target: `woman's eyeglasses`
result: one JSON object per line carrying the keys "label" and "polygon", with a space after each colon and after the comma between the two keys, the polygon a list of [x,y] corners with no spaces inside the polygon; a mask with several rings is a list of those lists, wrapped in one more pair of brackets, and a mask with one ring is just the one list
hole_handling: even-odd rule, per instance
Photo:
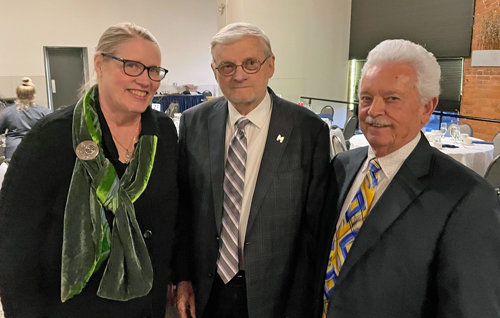
{"label": "woman's eyeglasses", "polygon": [[114,59],[123,63],[123,69],[124,73],[130,76],[136,77],[140,76],[146,69],[148,71],[148,75],[150,79],[154,81],[159,82],[165,77],[168,72],[168,70],[164,68],[156,66],[146,66],[140,62],[136,61],[123,59],[106,53],[100,53],[104,56]]}

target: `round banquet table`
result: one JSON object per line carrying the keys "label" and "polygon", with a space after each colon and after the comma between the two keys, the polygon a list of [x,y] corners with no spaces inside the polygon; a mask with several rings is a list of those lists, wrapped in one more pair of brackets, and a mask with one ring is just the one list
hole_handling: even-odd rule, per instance
{"label": "round banquet table", "polygon": [[[494,146],[491,144],[477,144],[473,143],[469,145],[464,145],[460,143],[455,143],[452,138],[446,137],[442,139],[442,144],[449,144],[458,146],[458,148],[440,148],[439,150],[465,165],[483,177],[488,166],[493,159],[493,154]],[[354,149],[359,147],[368,146],[368,142],[363,134],[359,134],[349,138],[350,145],[350,149]],[[483,141],[473,137],[473,141]],[[429,145],[433,146],[432,141]]]}

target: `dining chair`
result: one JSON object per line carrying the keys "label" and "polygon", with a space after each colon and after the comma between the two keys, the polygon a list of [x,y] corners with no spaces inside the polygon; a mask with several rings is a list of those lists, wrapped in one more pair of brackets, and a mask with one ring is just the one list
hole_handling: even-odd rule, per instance
{"label": "dining chair", "polygon": [[354,134],[358,123],[358,119],[356,115],[352,115],[346,122],[343,132],[344,138],[346,141],[350,139]]}
{"label": "dining chair", "polygon": [[321,109],[320,114],[330,114],[333,118],[334,113],[334,110],[332,106],[328,105],[325,106]]}
{"label": "dining chair", "polygon": [[496,158],[499,154],[500,156],[500,132],[498,132],[493,139],[494,148],[493,157]]}
{"label": "dining chair", "polygon": [[500,156],[496,156],[492,162],[489,165],[484,176],[485,179],[497,189],[499,189],[500,187]]}
{"label": "dining chair", "polygon": [[331,158],[332,158],[337,154],[339,153],[347,150],[347,146],[344,137],[342,130],[337,126],[334,125],[330,130],[331,146]]}
{"label": "dining chair", "polygon": [[342,152],[346,151],[346,149],[342,142],[338,136],[334,135],[332,138],[332,143],[333,153],[332,158],[336,155]]}
{"label": "dining chair", "polygon": [[473,130],[470,124],[464,121],[462,121],[458,120],[451,123],[448,127],[447,131],[450,135],[452,134],[452,130],[454,126],[459,126],[460,130],[461,133],[468,134],[470,138],[471,137],[473,136]]}
{"label": "dining chair", "polygon": [[319,115],[317,116],[321,118],[327,123],[329,128],[331,128],[333,121],[333,116],[329,114],[323,114],[321,113],[316,115]]}
{"label": "dining chair", "polygon": [[[171,102],[167,110],[168,111],[169,111],[168,115],[172,118],[174,117],[174,114],[179,112],[179,103],[175,101],[173,102]],[[165,113],[167,113],[166,111]]]}

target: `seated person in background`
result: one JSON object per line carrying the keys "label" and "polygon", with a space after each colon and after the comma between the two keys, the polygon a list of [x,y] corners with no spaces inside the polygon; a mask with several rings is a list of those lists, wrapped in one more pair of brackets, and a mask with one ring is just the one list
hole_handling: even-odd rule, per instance
{"label": "seated person in background", "polygon": [[48,108],[38,105],[34,102],[35,96],[35,87],[30,78],[24,77],[22,80],[22,84],[18,86],[16,90],[17,98],[15,104],[4,109],[0,115],[0,132],[3,133],[7,130],[6,135],[6,142],[5,161],[7,162],[11,160],[12,155],[23,138],[31,129],[38,120],[51,112]]}
{"label": "seated person in background", "polygon": [[320,265],[317,272],[316,293],[317,311],[315,317],[343,318],[380,317],[500,317],[500,208],[494,189],[480,176],[430,145],[420,130],[428,121],[437,104],[440,91],[440,68],[434,56],[419,45],[403,40],[388,40],[381,43],[371,51],[362,71],[359,94],[359,110],[360,126],[370,145],[337,155],[332,162],[332,169],[321,244]]}
{"label": "seated person in background", "polygon": [[16,90],[17,98],[14,105],[8,107],[3,110],[0,115],[0,133],[6,132],[6,138],[5,142],[6,146],[5,151],[5,158],[0,167],[0,188],[1,188],[6,171],[13,154],[23,138],[31,129],[38,120],[51,112],[48,108],[38,105],[34,102],[35,96],[35,88],[30,78],[24,77],[22,80],[22,84],[18,86]]}

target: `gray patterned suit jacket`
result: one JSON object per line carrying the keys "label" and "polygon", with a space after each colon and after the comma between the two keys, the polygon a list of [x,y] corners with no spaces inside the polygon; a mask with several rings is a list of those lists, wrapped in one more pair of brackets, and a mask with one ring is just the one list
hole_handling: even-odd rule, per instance
{"label": "gray patterned suit jacket", "polygon": [[[307,278],[307,271],[314,259],[310,259],[311,249],[316,248],[321,210],[326,190],[329,167],[329,142],[328,127],[320,118],[309,110],[280,98],[269,89],[273,105],[268,135],[251,206],[244,248],[249,318],[304,317],[304,310],[311,311],[313,305],[300,297],[305,294],[311,294],[312,281]],[[184,211],[178,227],[178,237],[182,240],[177,262],[178,280],[192,280],[195,291],[197,317],[201,317],[209,296],[216,271],[216,263],[219,251],[222,216],[225,140],[225,129],[228,112],[226,99],[222,97],[202,104],[184,112],[180,124],[180,142],[181,205]],[[282,143],[276,140],[278,135],[285,137]]]}

